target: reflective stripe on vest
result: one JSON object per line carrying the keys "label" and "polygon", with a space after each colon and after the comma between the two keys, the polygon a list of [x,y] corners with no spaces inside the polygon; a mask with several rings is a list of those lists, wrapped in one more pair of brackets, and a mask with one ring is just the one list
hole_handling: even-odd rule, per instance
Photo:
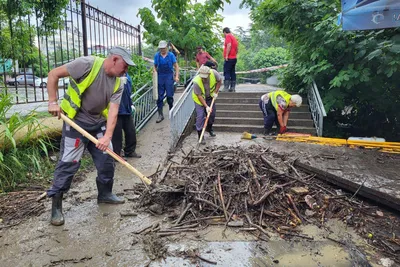
{"label": "reflective stripe on vest", "polygon": [[[209,78],[210,84],[210,96],[212,97],[214,96],[215,86],[217,82],[213,71],[211,69]],[[201,90],[202,96],[205,100],[205,90],[204,85],[202,79],[198,74],[194,79],[193,77],[193,83],[197,84]],[[194,90],[193,89],[192,96],[194,102],[202,106],[203,105],[200,101],[198,97],[194,92]]]}
{"label": "reflective stripe on vest", "polygon": [[[62,110],[66,113],[68,117],[72,119],[75,117],[81,106],[82,95],[87,88],[89,88],[97,76],[102,66],[105,59],[99,57],[95,57],[94,63],[91,70],[86,78],[82,82],[78,84],[72,77],[69,77],[69,83],[68,88],[61,103]],[[113,92],[114,93],[117,91],[120,85],[120,78],[117,77]],[[102,111],[102,115],[107,119],[108,116],[109,104],[108,104],[106,109]]]}
{"label": "reflective stripe on vest", "polygon": [[287,104],[287,108],[289,107],[290,99],[291,99],[291,95],[284,91],[280,90],[272,92],[271,92],[269,96],[270,101],[272,101],[272,104],[276,111],[278,111],[279,107],[278,108],[277,98],[280,94],[281,97],[283,97]]}

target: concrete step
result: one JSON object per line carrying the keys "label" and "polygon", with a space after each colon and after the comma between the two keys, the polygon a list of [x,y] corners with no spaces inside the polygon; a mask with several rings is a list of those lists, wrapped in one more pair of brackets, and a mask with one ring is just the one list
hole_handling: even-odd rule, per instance
{"label": "concrete step", "polygon": [[[258,105],[256,104],[251,104],[239,103],[241,104],[233,103],[218,103],[216,104],[217,108],[217,112],[220,108],[220,110],[228,110],[239,111],[237,110],[244,111],[260,111],[260,109]],[[301,107],[297,108],[296,107],[292,108],[292,111],[301,112],[309,112],[309,106],[307,105],[302,105]]]}
{"label": "concrete step", "polygon": [[[214,131],[218,134],[218,131],[223,132],[245,132],[245,131],[256,134],[262,134],[264,130],[263,125],[258,126],[254,125],[227,125],[215,123],[213,126]],[[315,135],[315,128],[296,126],[298,127],[294,126],[292,127],[288,127],[288,128],[290,132],[307,133]],[[276,127],[274,125],[273,130],[276,130]]]}
{"label": "concrete step", "polygon": [[[229,101],[225,103],[235,102],[233,101],[235,100],[225,100],[228,99],[255,99],[257,100],[253,103],[258,103],[261,96],[268,92],[259,93],[261,92],[253,92],[249,93],[239,92],[232,93],[228,92],[220,92],[217,100],[219,103],[223,98],[223,101]],[[307,97],[302,97],[303,99],[303,104],[308,104],[308,100]],[[241,102],[240,102],[238,103],[243,103]]]}
{"label": "concrete step", "polygon": [[[263,116],[261,110],[259,109],[256,111],[251,111],[225,110],[221,110],[219,106],[217,106],[217,113],[216,118],[221,117],[242,118],[261,118],[262,120]],[[298,112],[295,107],[290,113],[289,118],[292,119],[312,119],[311,117],[311,113],[309,112]]]}
{"label": "concrete step", "polygon": [[221,98],[256,98],[260,99],[261,96],[267,92],[245,92],[247,93],[239,92],[234,92],[236,93],[230,92],[219,92],[218,96],[218,100]]}
{"label": "concrete step", "polygon": [[[251,125],[262,126],[263,124],[263,119],[262,117],[254,118],[241,118],[223,117],[217,116],[215,119],[215,123],[221,125]],[[313,128],[314,126],[313,121],[310,119],[294,119],[290,117],[288,123],[288,128],[292,127],[296,127],[299,126]]]}
{"label": "concrete step", "polygon": [[243,104],[241,103],[250,104],[254,104],[258,105],[260,98],[228,98],[218,97],[216,101],[219,104],[230,103]]}

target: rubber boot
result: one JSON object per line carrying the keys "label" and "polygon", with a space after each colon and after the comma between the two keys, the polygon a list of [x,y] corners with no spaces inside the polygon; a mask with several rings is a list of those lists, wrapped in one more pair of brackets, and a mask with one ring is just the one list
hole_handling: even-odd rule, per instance
{"label": "rubber boot", "polygon": [[[201,142],[200,143],[200,144],[205,145],[206,144],[204,135],[203,134],[203,138]],[[202,132],[203,131],[197,131],[198,133],[198,138],[199,140]]]}
{"label": "rubber boot", "polygon": [[230,88],[229,92],[235,92],[236,82],[237,81],[231,81]]}
{"label": "rubber boot", "polygon": [[108,184],[104,184],[97,181],[96,182],[98,190],[98,203],[117,204],[122,204],[126,201],[118,197],[114,194],[112,192],[113,182],[109,182]]}
{"label": "rubber boot", "polygon": [[62,203],[63,193],[56,193],[52,198],[52,202],[51,219],[50,223],[55,226],[60,226],[64,224],[64,217],[62,211]]}
{"label": "rubber boot", "polygon": [[207,125],[206,129],[207,133],[208,131],[211,137],[215,137],[216,135],[213,130],[211,123],[210,125]]}
{"label": "rubber boot", "polygon": [[272,129],[268,129],[264,128],[264,130],[263,134],[266,136],[271,136],[276,135],[276,133],[271,131],[273,130]]}
{"label": "rubber boot", "polygon": [[230,90],[229,88],[230,86],[230,80],[225,80],[224,83],[224,87],[223,91],[226,92]]}
{"label": "rubber boot", "polygon": [[171,110],[172,109],[174,100],[173,97],[167,97],[167,102],[169,106],[169,110]]}
{"label": "rubber boot", "polygon": [[163,112],[162,108],[159,108],[158,111],[158,117],[156,121],[156,123],[159,123],[164,120]]}

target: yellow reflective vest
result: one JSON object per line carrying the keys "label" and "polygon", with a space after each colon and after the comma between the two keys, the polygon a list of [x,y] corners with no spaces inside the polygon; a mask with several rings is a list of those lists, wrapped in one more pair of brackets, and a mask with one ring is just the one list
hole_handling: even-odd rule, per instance
{"label": "yellow reflective vest", "polygon": [[[78,83],[71,77],[69,77],[69,83],[68,88],[61,103],[61,108],[68,117],[72,119],[75,117],[81,106],[82,96],[84,92],[93,82],[97,76],[102,66],[105,59],[99,57],[95,57],[94,63],[90,72],[86,78],[82,82]],[[115,93],[118,89],[120,85],[120,79],[121,78],[117,77],[113,92]],[[108,118],[109,104],[108,102],[107,108],[102,111],[102,115],[107,119]]]}
{"label": "yellow reflective vest", "polygon": [[[210,84],[210,96],[213,97],[217,81],[213,71],[211,69],[209,78]],[[197,84],[200,88],[201,90],[202,96],[205,100],[205,90],[204,85],[202,79],[198,74],[193,80],[193,83]],[[194,102],[202,106],[203,105],[200,101],[198,97],[194,92],[194,90],[193,89],[192,96]]]}
{"label": "yellow reflective vest", "polygon": [[277,112],[279,108],[278,105],[277,101],[277,97],[279,94],[282,98],[283,97],[287,104],[287,109],[289,106],[289,104],[291,99],[291,95],[286,92],[281,90],[279,90],[269,93],[269,98],[271,102],[272,100],[272,105],[275,109]]}

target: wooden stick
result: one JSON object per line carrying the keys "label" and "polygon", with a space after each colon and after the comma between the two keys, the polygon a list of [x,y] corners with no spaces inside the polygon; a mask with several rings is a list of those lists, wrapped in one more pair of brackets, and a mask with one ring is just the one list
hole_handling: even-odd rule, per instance
{"label": "wooden stick", "polygon": [[298,217],[299,219],[300,217],[301,223],[304,223],[304,220],[301,215],[298,209],[293,200],[292,196],[290,194],[286,194],[287,198],[288,198],[289,202],[292,206],[296,213]]}
{"label": "wooden stick", "polygon": [[43,199],[47,196],[47,192],[42,193],[39,197],[36,198],[37,203],[38,202]]}
{"label": "wooden stick", "polygon": [[217,205],[207,200],[201,199],[203,198],[195,197],[194,199],[201,202],[205,203],[219,210],[223,211],[223,209]]}
{"label": "wooden stick", "polygon": [[248,162],[253,175],[253,179],[255,180],[258,190],[259,191],[261,191],[261,187],[259,182],[257,178],[257,174],[255,169],[253,165],[251,160],[249,159],[248,158]]}
{"label": "wooden stick", "polygon": [[184,222],[178,225],[178,226],[182,226],[182,225],[190,223],[203,221],[213,219],[220,219],[225,217],[223,216],[208,216],[210,217],[206,217],[194,219]]}
{"label": "wooden stick", "polygon": [[163,182],[168,172],[168,171],[170,168],[172,164],[172,162],[170,162],[163,170],[160,176],[160,178],[158,182],[159,183]]}
{"label": "wooden stick", "polygon": [[261,157],[262,161],[275,171],[277,173],[281,174],[282,172],[278,169],[270,162],[263,156],[261,154]]}
{"label": "wooden stick", "polygon": [[229,217],[226,209],[224,200],[222,188],[220,178],[220,172],[218,172],[218,179],[217,177],[218,182],[219,194],[223,209],[226,220],[228,220]]}
{"label": "wooden stick", "polygon": [[204,123],[203,128],[198,142],[197,149],[201,143],[204,136],[205,131],[210,117],[211,116],[212,110],[215,100],[214,96],[213,98],[210,106],[211,110],[211,112],[208,113]]}
{"label": "wooden stick", "polygon": [[263,233],[268,237],[270,237],[269,233],[265,231],[262,227],[256,224],[252,223],[252,222],[248,214],[245,214],[246,217],[250,225],[251,226],[256,228]]}
{"label": "wooden stick", "polygon": [[192,207],[193,203],[189,203],[184,210],[178,219],[175,223],[174,226],[177,226],[182,220],[185,216],[189,209]]}
{"label": "wooden stick", "polygon": [[217,265],[217,262],[213,261],[210,260],[202,257],[203,256],[197,255],[195,256],[197,257],[201,260],[213,265]]}
{"label": "wooden stick", "polygon": [[256,206],[263,202],[268,196],[275,192],[278,188],[275,188],[271,190],[266,192],[261,198],[253,203],[251,203],[251,205]]}
{"label": "wooden stick", "polygon": [[[108,154],[127,168],[142,180],[146,186],[152,184],[152,181],[132,166],[126,161],[121,157],[111,150],[111,149],[107,148],[106,151]],[[61,113],[60,115],[62,119],[85,137],[87,138],[95,144],[97,145],[98,144],[98,140],[66,116],[65,115]]]}
{"label": "wooden stick", "polygon": [[304,235],[295,233],[285,232],[280,232],[280,234],[293,236],[298,237],[299,237],[310,240],[315,240],[313,239],[315,238]]}

